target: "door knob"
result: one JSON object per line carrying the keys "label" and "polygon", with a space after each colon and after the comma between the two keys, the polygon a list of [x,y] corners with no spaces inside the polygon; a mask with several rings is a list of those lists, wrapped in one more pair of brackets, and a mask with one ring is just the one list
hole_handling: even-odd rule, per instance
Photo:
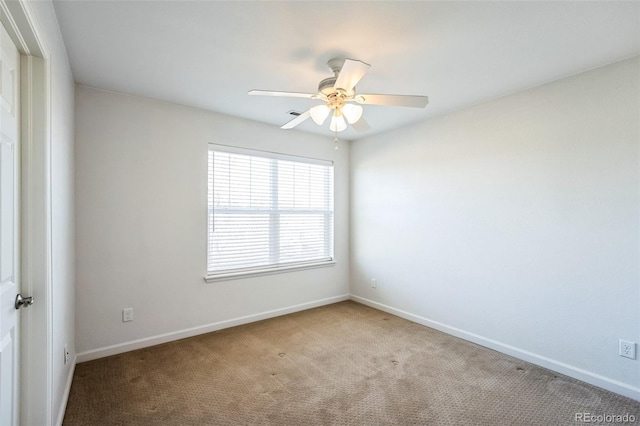
{"label": "door knob", "polygon": [[15,309],[20,309],[21,306],[27,307],[33,304],[34,302],[34,298],[32,297],[24,297],[20,294],[19,293],[16,297],[14,307],[15,305]]}

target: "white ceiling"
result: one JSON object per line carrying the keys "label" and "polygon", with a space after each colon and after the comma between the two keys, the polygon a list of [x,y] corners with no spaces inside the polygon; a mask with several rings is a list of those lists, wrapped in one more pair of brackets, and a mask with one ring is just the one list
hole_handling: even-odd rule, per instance
{"label": "white ceiling", "polygon": [[[363,60],[372,66],[357,87],[359,93],[428,94],[431,103],[424,109],[376,106],[364,106],[364,116],[373,129],[361,135],[349,129],[340,135],[348,140],[374,134],[548,82],[628,57],[640,54],[640,3],[604,1],[490,2],[417,2],[307,1],[287,2],[265,1],[53,1],[76,83],[166,101],[251,119],[279,126],[290,120],[288,110],[304,111],[319,101],[304,99],[247,96],[249,89],[315,92],[319,81],[332,75],[325,62],[335,56]],[[326,122],[322,129],[309,120],[296,129],[330,135]]]}

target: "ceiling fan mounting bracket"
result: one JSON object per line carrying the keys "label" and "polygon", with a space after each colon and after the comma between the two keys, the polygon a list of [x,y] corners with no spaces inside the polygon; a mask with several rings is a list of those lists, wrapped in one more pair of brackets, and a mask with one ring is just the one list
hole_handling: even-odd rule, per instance
{"label": "ceiling fan mounting bracket", "polygon": [[335,58],[331,59],[327,62],[327,63],[330,69],[334,72],[336,78],[338,76],[345,62],[345,59]]}

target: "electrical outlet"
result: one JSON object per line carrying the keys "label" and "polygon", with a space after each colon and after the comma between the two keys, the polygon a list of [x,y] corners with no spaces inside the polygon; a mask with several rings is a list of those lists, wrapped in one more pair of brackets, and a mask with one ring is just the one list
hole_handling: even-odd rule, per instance
{"label": "electrical outlet", "polygon": [[67,345],[64,345],[64,364],[66,365],[69,361],[69,354],[70,356],[68,349],[67,350]]}
{"label": "electrical outlet", "polygon": [[124,322],[128,322],[133,321],[133,308],[124,308],[122,311],[122,321]]}
{"label": "electrical outlet", "polygon": [[371,279],[371,287],[373,288],[377,288],[377,281],[374,277],[374,279]]}
{"label": "electrical outlet", "polygon": [[626,357],[632,359],[636,359],[636,343],[627,341],[620,339],[619,342],[619,355],[623,357]]}

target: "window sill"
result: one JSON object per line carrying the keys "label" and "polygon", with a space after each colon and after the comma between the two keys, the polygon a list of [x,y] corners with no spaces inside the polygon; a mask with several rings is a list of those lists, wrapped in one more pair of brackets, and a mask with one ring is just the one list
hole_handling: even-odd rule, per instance
{"label": "window sill", "polygon": [[210,283],[218,281],[222,281],[266,275],[317,268],[334,266],[336,261],[332,260],[330,261],[325,261],[313,263],[308,263],[297,265],[293,265],[244,271],[224,273],[206,276],[204,279],[206,283]]}

